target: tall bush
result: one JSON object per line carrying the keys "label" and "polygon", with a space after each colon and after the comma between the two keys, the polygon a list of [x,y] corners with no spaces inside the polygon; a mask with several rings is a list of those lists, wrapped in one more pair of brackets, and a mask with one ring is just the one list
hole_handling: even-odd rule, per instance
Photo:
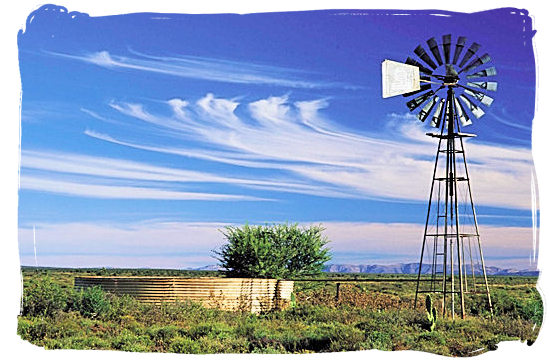
{"label": "tall bush", "polygon": [[104,316],[108,313],[111,307],[111,304],[108,298],[107,293],[103,291],[101,287],[97,286],[92,286],[94,287],[89,287],[83,290],[80,295],[80,299],[79,310],[82,315],[86,317],[92,318]]}
{"label": "tall bush", "polygon": [[287,278],[306,275],[314,275],[320,273],[324,265],[331,257],[327,247],[328,239],[323,234],[324,228],[320,226],[300,227],[296,224],[280,224],[251,226],[247,224],[242,227],[228,226],[222,232],[228,242],[215,252],[218,256],[219,263],[226,275],[237,277],[270,278]]}
{"label": "tall bush", "polygon": [[52,282],[49,277],[43,277],[42,279],[36,280],[32,279],[24,289],[23,294],[22,311],[22,315],[31,316],[52,316],[61,311],[65,310],[67,303],[67,293],[56,283]]}

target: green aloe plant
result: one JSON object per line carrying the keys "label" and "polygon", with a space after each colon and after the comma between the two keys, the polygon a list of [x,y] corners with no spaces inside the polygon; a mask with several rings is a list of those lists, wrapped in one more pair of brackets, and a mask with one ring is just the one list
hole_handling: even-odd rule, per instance
{"label": "green aloe plant", "polygon": [[429,330],[432,331],[436,328],[435,327],[437,319],[437,311],[435,307],[433,305],[432,299],[430,295],[427,295],[426,300],[426,306]]}

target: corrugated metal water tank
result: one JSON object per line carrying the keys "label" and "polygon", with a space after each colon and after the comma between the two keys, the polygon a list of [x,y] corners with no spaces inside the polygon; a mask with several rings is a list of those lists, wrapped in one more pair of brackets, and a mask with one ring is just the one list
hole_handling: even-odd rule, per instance
{"label": "corrugated metal water tank", "polygon": [[207,307],[213,307],[228,310],[243,310],[250,311],[255,313],[274,309],[282,309],[289,305],[293,288],[293,281],[289,281],[273,279],[209,277],[195,278],[170,277],[106,276],[86,276],[75,278],[75,289],[82,289],[94,286],[100,286],[106,291],[121,295],[130,295],[143,302],[159,304],[163,302],[173,302],[190,300],[200,302]]}

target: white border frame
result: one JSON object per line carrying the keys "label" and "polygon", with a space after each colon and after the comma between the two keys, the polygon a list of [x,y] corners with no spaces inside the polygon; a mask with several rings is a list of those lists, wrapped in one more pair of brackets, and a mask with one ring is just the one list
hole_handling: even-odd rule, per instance
{"label": "white border frame", "polygon": [[[516,1],[505,1],[487,0],[482,2],[466,0],[453,2],[422,0],[413,3],[409,1],[397,1],[372,3],[355,0],[280,1],[274,2],[250,2],[242,0],[222,1],[178,2],[167,0],[144,1],[140,0],[97,0],[93,1],[59,0],[52,3],[64,6],[70,11],[78,11],[95,16],[142,12],[177,13],[240,13],[329,9],[440,9],[463,12],[472,12],[505,7],[526,8],[532,17],[534,29],[538,31],[534,40],[537,68],[537,96],[535,118],[533,125],[533,153],[539,186],[539,200],[542,205],[538,264],[541,271],[538,287],[544,298],[544,289],[550,289],[549,276],[545,272],[549,267],[545,265],[549,258],[549,247],[543,240],[550,236],[550,180],[550,165],[546,155],[550,149],[550,142],[546,138],[550,127],[548,118],[550,101],[543,101],[548,94],[548,69],[540,64],[549,64],[548,43],[549,14],[544,2],[532,0]],[[18,256],[17,235],[17,201],[20,129],[15,119],[20,117],[21,90],[17,53],[17,32],[24,27],[28,15],[45,3],[34,0],[21,0],[4,7],[1,24],[2,52],[2,127],[0,143],[4,168],[2,175],[1,197],[2,201],[1,212],[2,239],[1,272],[5,286],[0,304],[1,316],[0,338],[3,353],[20,358],[33,357],[43,359],[72,359],[76,356],[86,359],[93,359],[99,355],[99,351],[79,351],[71,350],[47,351],[20,339],[16,332],[21,286]],[[547,318],[550,314],[545,314],[545,320],[538,339],[532,348],[517,342],[501,343],[498,350],[480,355],[483,359],[524,358],[539,359],[550,352],[550,334]],[[303,355],[299,358],[328,359],[348,359],[368,357],[391,359],[419,359],[442,358],[436,355],[418,352],[384,352],[372,350],[365,352],[357,352]],[[156,358],[171,359],[192,358],[192,355],[165,354],[147,354],[103,351],[100,355],[106,359],[152,359]],[[206,355],[201,358],[240,359],[243,355]],[[247,358],[266,358],[270,355],[246,355]],[[276,358],[298,358],[293,355],[281,355]],[[546,311],[549,303],[544,299]]]}

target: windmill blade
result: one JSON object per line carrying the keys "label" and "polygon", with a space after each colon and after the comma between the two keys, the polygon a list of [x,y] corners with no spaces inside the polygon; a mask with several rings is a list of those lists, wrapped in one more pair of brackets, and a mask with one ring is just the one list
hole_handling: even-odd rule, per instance
{"label": "windmill blade", "polygon": [[476,88],[478,88],[491,91],[497,91],[498,82],[468,82],[467,85],[468,86]]}
{"label": "windmill blade", "polygon": [[477,119],[481,118],[485,113],[482,109],[473,103],[466,95],[462,94],[461,96],[460,94],[460,99],[470,111]]}
{"label": "windmill blade", "polygon": [[473,97],[484,105],[489,106],[493,103],[494,99],[490,97],[479,91],[472,89],[466,89],[465,88],[464,93]]}
{"label": "windmill blade", "polygon": [[472,122],[469,117],[464,110],[461,103],[460,103],[456,97],[455,96],[454,101],[457,115],[462,125],[463,126],[467,126],[472,124]]}
{"label": "windmill blade", "polygon": [[418,119],[423,122],[424,122],[429,115],[432,110],[439,99],[438,96],[433,96],[430,100],[422,109],[418,114]]}
{"label": "windmill blade", "polygon": [[481,46],[480,44],[474,42],[469,48],[461,61],[459,65],[460,68],[462,68],[467,61],[469,61],[472,56],[478,51]]}
{"label": "windmill blade", "polygon": [[422,46],[420,45],[418,45],[416,49],[414,51],[415,54],[433,69],[435,69],[438,67],[437,66],[426,52]]}
{"label": "windmill blade", "polygon": [[467,76],[468,79],[484,77],[488,77],[497,75],[497,72],[495,67],[491,67],[489,68],[488,68]]}
{"label": "windmill blade", "polygon": [[447,34],[449,35],[443,35],[443,48],[444,52],[445,64],[449,64],[450,63],[451,43],[451,34]]}
{"label": "windmill blade", "polygon": [[427,68],[417,61],[413,59],[410,57],[409,56],[405,62],[405,63],[411,65],[418,67],[420,71],[421,72],[428,75],[432,75],[433,71]]}
{"label": "windmill blade", "polygon": [[438,45],[436,40],[432,36],[427,42],[428,45],[438,64],[438,65],[442,65],[443,64],[441,56]]}
{"label": "windmill blade", "polygon": [[424,102],[429,99],[429,98],[435,94],[433,90],[430,90],[430,91],[423,94],[411,100],[406,104],[410,111],[414,110]]}
{"label": "windmill blade", "polygon": [[[431,84],[422,83],[424,84],[420,85],[420,89],[412,92],[406,93],[401,96],[405,97],[408,97],[424,91],[431,89]],[[421,77],[422,80],[425,77]]]}
{"label": "windmill blade", "polygon": [[431,126],[436,128],[440,126],[441,118],[443,110],[445,103],[445,99],[442,98],[438,105],[437,104],[437,108],[433,116],[430,124]]}
{"label": "windmill blade", "polygon": [[455,46],[455,50],[452,63],[454,65],[456,65],[457,62],[465,45],[466,39],[466,37],[462,36],[460,36],[457,41],[457,42]]}
{"label": "windmill blade", "polygon": [[473,69],[490,61],[491,59],[488,53],[487,53],[473,61],[466,67],[459,72],[467,72]]}

